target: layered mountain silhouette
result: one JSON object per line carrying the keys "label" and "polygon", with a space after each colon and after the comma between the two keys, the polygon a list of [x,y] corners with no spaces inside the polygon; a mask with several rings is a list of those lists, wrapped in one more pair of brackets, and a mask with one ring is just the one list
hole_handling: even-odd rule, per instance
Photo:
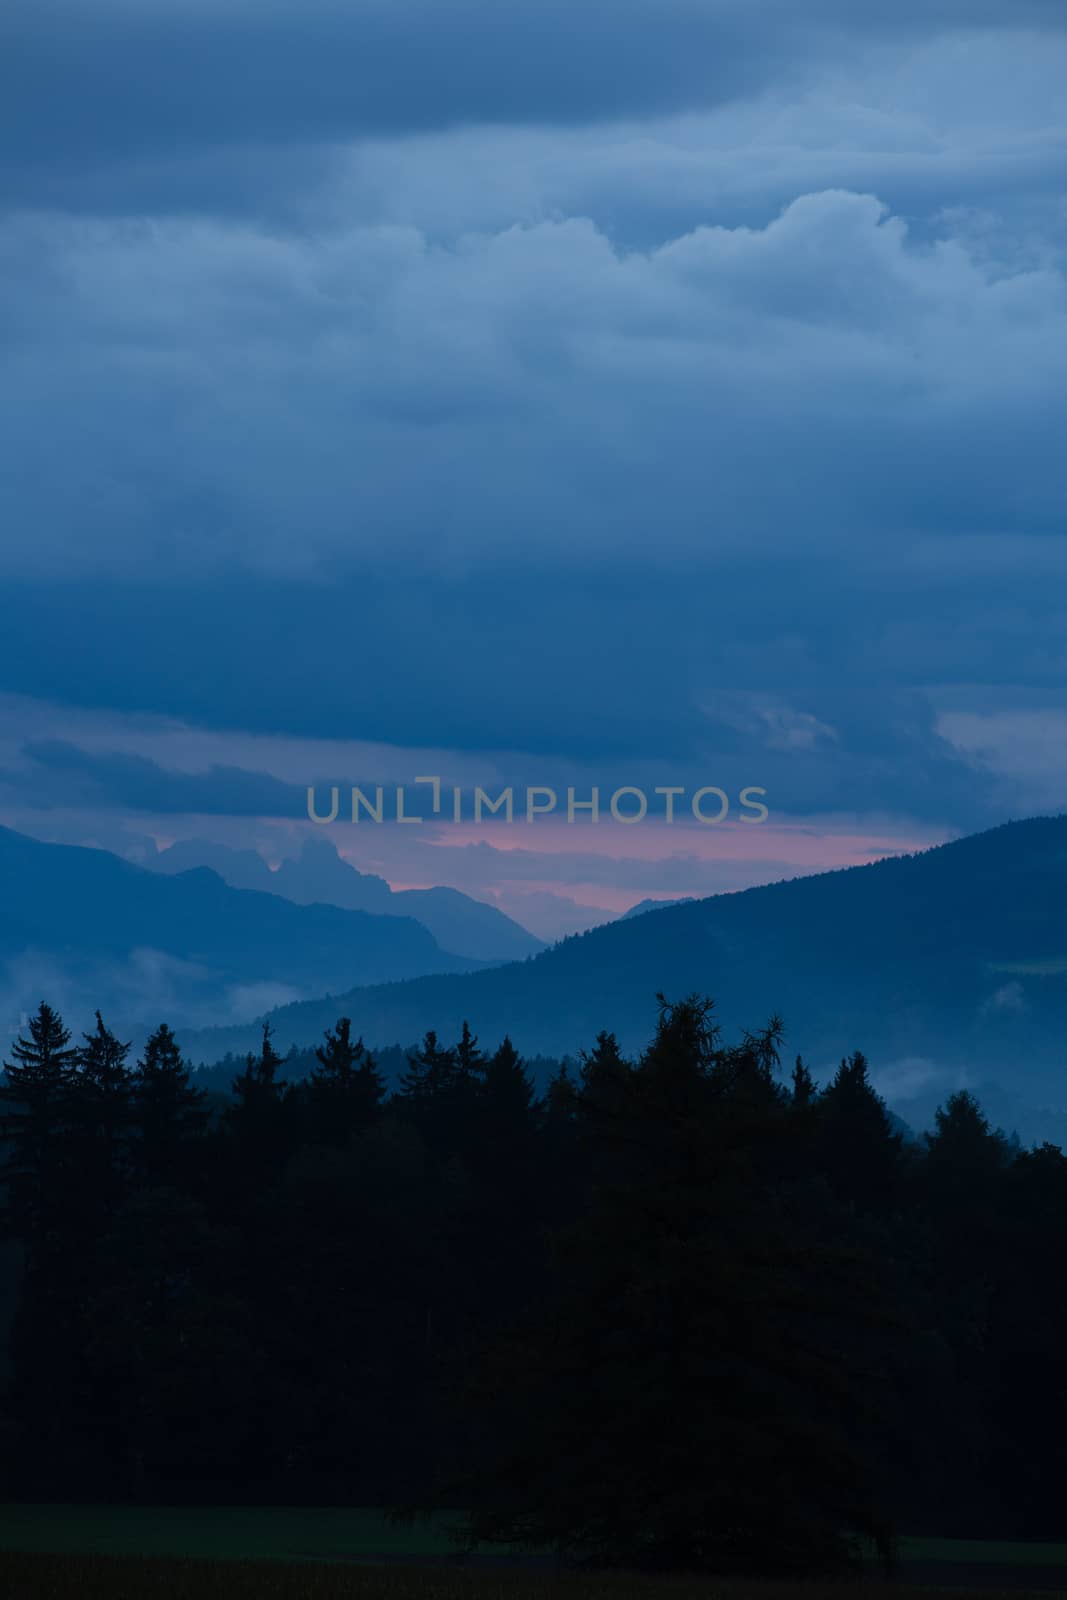
{"label": "layered mountain silhouette", "polygon": [[0,1030],[5,1040],[42,997],[70,1012],[76,1026],[99,1005],[114,1026],[127,1029],[169,1017],[189,1025],[251,1016],[280,1001],[425,973],[468,971],[478,963],[443,950],[426,927],[412,918],[318,904],[298,905],[280,895],[229,886],[216,872],[202,866],[170,877],[141,868],[103,850],[45,843],[0,827]]}
{"label": "layered mountain silhouette", "polygon": [[520,959],[544,949],[544,943],[499,910],[448,886],[394,891],[384,878],[358,870],[342,858],[331,840],[314,836],[304,839],[299,857],[284,860],[274,871],[255,849],[237,849],[198,839],[179,841],[143,863],[154,870],[173,875],[201,865],[214,869],[230,886],[280,895],[299,904],[323,903],[382,916],[413,918],[422,924],[444,950],[479,961],[503,961]]}
{"label": "layered mountain silhouette", "polygon": [[[362,987],[324,1003],[288,1005],[272,1014],[280,1046],[308,1045],[343,1011],[370,1043],[411,1042],[429,1028],[457,1037],[465,1019],[488,1045],[508,1032],[522,1051],[558,1055],[589,1046],[600,1028],[615,1030],[626,1050],[640,1049],[652,1031],[657,990],[674,999],[693,991],[714,996],[727,1035],[760,1027],[775,1010],[785,1019],[787,1055],[800,1051],[817,1071],[829,1070],[847,1050],[863,1049],[897,1106],[935,1090],[944,1080],[995,1081],[1014,1092],[1024,1085],[1034,1103],[1067,1105],[1067,816],[1009,824],[923,852],[685,903],[619,920],[563,942],[526,962],[459,976],[430,976],[386,986]],[[194,1058],[209,1061],[256,1043],[252,1029],[228,1029],[188,1039]]]}

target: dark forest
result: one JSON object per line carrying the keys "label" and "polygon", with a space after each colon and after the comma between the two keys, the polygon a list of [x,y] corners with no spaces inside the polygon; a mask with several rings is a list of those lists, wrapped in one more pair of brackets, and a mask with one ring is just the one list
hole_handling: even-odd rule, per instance
{"label": "dark forest", "polygon": [[1051,1143],[1025,1150],[993,1128],[968,1092],[950,1096],[921,1140],[908,1140],[887,1114],[857,1049],[821,1089],[800,1057],[784,1064],[781,1022],[727,1042],[707,999],[660,1000],[648,1049],[629,1061],[606,1030],[540,1093],[509,1040],[487,1051],[468,1031],[447,1044],[428,1032],[393,1090],[345,1017],[328,1031],[305,1078],[292,1078],[267,1029],[224,1096],[204,1094],[166,1024],[152,1033],[138,1060],[102,1021],[78,1043],[44,1003],[5,1063],[3,1227],[8,1356],[0,1419],[8,1499],[364,1505],[462,1508],[471,1543],[548,1545],[563,1559],[637,1568],[806,1574],[842,1567],[863,1547],[891,1563],[898,1532],[1042,1538],[1056,1529],[1067,1462],[1066,1301],[1061,1255],[1067,1160]]}

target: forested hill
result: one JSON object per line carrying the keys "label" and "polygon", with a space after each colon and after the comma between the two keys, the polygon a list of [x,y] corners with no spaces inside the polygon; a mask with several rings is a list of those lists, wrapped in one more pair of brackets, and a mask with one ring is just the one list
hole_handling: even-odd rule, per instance
{"label": "forested hill", "polygon": [[[362,988],[318,1002],[289,1005],[271,1014],[280,1047],[312,1044],[342,1011],[370,1043],[415,1039],[430,1027],[450,1037],[466,1019],[487,1044],[509,1033],[523,1052],[573,1053],[609,1024],[629,1050],[647,1041],[650,997],[698,992],[718,997],[726,1030],[757,1026],[774,1009],[785,1018],[787,1047],[799,1049],[817,1066],[834,1061],[861,1040],[875,1068],[906,1057],[922,1057],[1027,1084],[1033,1093],[1058,1103],[1067,1043],[1067,815],[1015,822],[920,853],[699,900],[599,927],[527,961],[462,976],[438,976]],[[205,1061],[258,1046],[259,1028],[209,1030],[184,1040],[192,1059]]]}
{"label": "forested hill", "polygon": [[[0,826],[0,1049],[5,1048],[20,1020],[48,993],[86,1021],[98,1005],[125,1034],[155,1024],[164,1009],[188,1024],[251,1016],[264,1004],[341,987],[438,971],[465,971],[479,964],[443,951],[426,928],[409,918],[379,916],[329,905],[299,905],[275,895],[230,887],[213,871],[203,867],[169,878],[143,869],[104,850],[47,843]],[[257,993],[263,997],[252,1007],[246,1002]]]}
{"label": "forested hill", "polygon": [[[896,1533],[1043,1542],[1062,1534],[1067,1304],[1057,1267],[1067,1202],[1067,1157],[1050,1143],[1029,1151],[996,1133],[973,1095],[950,1094],[924,1139],[906,1143],[887,1117],[858,1050],[820,1091],[801,1062],[782,1080],[777,1029],[726,1041],[715,1034],[704,1001],[652,1008],[650,1048],[629,1061],[606,1030],[575,1069],[555,1073],[541,1096],[509,1040],[489,1054],[468,1032],[449,1044],[427,1036],[392,1093],[344,1019],[320,1043],[312,1072],[295,1083],[267,1033],[219,1102],[190,1077],[173,1032],[161,1024],[137,1057],[101,1020],[79,1041],[43,1002],[14,1046],[0,1096],[0,1239],[0,1347],[8,1361],[0,1392],[0,1490],[6,1500],[207,1507],[243,1505],[423,1507],[466,1516],[466,1544],[550,1546],[560,1560],[651,1571],[804,1578],[843,1572],[862,1536],[890,1563]],[[619,1595],[647,1591],[621,1574]]]}

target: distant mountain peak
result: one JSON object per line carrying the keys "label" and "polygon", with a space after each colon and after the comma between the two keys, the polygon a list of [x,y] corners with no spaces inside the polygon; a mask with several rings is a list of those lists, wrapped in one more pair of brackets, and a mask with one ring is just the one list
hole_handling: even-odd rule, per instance
{"label": "distant mountain peak", "polygon": [[285,858],[273,872],[256,849],[239,849],[195,839],[178,842],[145,865],[162,872],[182,871],[196,863],[212,868],[230,885],[276,894],[299,905],[320,904],[370,912],[378,916],[412,918],[428,930],[442,950],[479,963],[514,960],[538,953],[544,943],[498,908],[478,900],[460,890],[442,887],[394,891],[384,876],[362,871],[341,854],[334,840],[320,833],[307,833],[301,840],[297,855]]}
{"label": "distant mountain peak", "polygon": [[[401,913],[387,916],[325,904],[299,905],[260,886],[236,887],[212,864],[169,859],[168,870],[149,870],[100,848],[48,843],[0,827],[0,998],[0,1051],[26,1012],[46,997],[80,1027],[98,1007],[122,1031],[167,1020],[179,1027],[224,1021],[262,1011],[265,995],[305,997],[343,991],[360,982],[389,981],[428,972],[468,971],[484,964],[443,950],[425,926]],[[271,876],[263,860],[254,854],[268,880]]]}

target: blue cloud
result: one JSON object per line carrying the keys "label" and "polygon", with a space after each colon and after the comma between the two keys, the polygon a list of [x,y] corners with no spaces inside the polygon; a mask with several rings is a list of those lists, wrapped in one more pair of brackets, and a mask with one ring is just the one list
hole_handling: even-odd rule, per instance
{"label": "blue cloud", "polygon": [[[0,686],[66,703],[176,716],[205,727],[508,753],[630,779],[634,761],[767,783],[788,810],[895,809],[958,825],[982,822],[1004,797],[991,773],[940,735],[936,707],[947,686],[1012,686],[1022,701],[1062,688],[1063,397],[1067,375],[1067,229],[1048,199],[1064,176],[1062,5],[929,3],[787,5],[631,0],[606,14],[592,5],[269,4],[15,4],[0,19],[7,212],[0,220],[0,323],[8,379],[0,400],[0,575],[6,588]],[[66,752],[66,776],[102,804],[156,804],[169,772]],[[232,772],[211,791],[235,816],[289,802],[268,780]]]}

